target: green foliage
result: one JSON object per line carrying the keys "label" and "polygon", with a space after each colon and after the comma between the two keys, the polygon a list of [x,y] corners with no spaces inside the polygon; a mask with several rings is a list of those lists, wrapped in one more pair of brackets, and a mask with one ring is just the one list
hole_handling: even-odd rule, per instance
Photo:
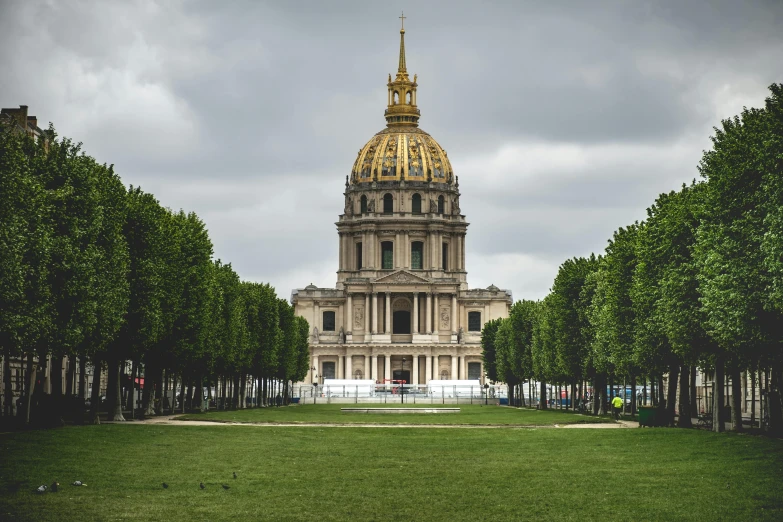
{"label": "green foliage", "polygon": [[496,358],[496,349],[495,344],[496,334],[503,319],[494,319],[485,323],[481,333],[482,358],[483,362],[484,370],[489,380],[494,381],[503,380],[498,377]]}

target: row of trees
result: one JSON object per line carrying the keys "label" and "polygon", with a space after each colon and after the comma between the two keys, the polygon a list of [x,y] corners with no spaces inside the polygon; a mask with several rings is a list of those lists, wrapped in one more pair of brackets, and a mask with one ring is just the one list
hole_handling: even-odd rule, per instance
{"label": "row of trees", "polygon": [[[521,301],[513,305],[509,318],[488,323],[483,330],[484,361],[490,378],[514,385],[530,380],[568,385],[577,393],[588,380],[599,396],[593,403],[594,413],[601,413],[608,383],[626,381],[634,385],[639,377],[657,387],[656,402],[673,417],[677,408],[680,426],[689,426],[695,412],[694,383],[697,367],[714,375],[713,411],[719,416],[730,401],[733,426],[741,431],[740,373],[748,371],[753,391],[759,375],[769,411],[770,429],[779,433],[783,427],[780,396],[783,365],[783,105],[783,85],[774,85],[763,109],[745,109],[740,116],[725,121],[715,131],[712,149],[705,152],[698,168],[704,180],[660,196],[648,210],[648,219],[616,230],[603,255],[567,260],[561,265],[550,292],[541,302]],[[727,402],[723,390],[726,377],[732,380],[732,397]],[[663,376],[669,376],[668,396],[664,396]],[[723,422],[714,422],[715,430],[723,430]]]}
{"label": "row of trees", "polygon": [[[30,423],[32,403],[45,402],[50,411],[59,412],[66,405],[65,395],[85,398],[85,366],[95,368],[92,391],[92,418],[97,420],[101,368],[108,368],[108,402],[112,418],[123,419],[120,387],[123,368],[131,361],[133,376],[144,376],[143,409],[150,412],[158,404],[165,385],[181,391],[181,401],[201,401],[202,387],[221,382],[236,405],[243,405],[246,384],[260,378],[262,398],[271,395],[268,383],[302,380],[309,368],[308,325],[270,285],[243,282],[229,264],[212,259],[213,248],[204,224],[195,213],[175,212],[161,206],[154,196],[136,187],[125,188],[112,166],[99,164],[68,139],[58,139],[51,126],[43,139],[35,141],[11,123],[0,126],[0,344],[4,362],[4,415],[12,411],[11,359],[25,361],[24,418]],[[40,376],[48,357],[51,361],[51,397],[40,397]],[[61,368],[65,356],[71,361],[64,386]]]}

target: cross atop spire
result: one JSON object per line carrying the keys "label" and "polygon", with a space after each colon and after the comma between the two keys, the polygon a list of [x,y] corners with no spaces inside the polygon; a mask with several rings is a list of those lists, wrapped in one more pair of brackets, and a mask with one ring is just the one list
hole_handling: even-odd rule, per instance
{"label": "cross atop spire", "polygon": [[400,50],[398,70],[398,78],[402,73],[407,78],[407,74],[405,57],[404,34],[405,34],[404,25],[404,11],[400,18],[402,22],[400,33],[401,37],[400,44]]}

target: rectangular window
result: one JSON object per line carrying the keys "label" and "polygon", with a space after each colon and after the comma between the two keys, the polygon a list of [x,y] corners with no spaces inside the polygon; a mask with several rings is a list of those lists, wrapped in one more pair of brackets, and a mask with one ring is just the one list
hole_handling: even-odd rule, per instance
{"label": "rectangular window", "polygon": [[447,271],[448,269],[448,243],[443,242],[442,247],[442,270]]}
{"label": "rectangular window", "polygon": [[360,242],[356,243],[355,251],[356,261],[356,270],[360,270],[363,268],[362,261],[362,244],[363,243]]}
{"label": "rectangular window", "polygon": [[467,378],[470,380],[481,380],[481,363],[477,362],[468,362],[468,374]]}
{"label": "rectangular window", "polygon": [[393,269],[393,242],[381,242],[382,264],[382,269]]}
{"label": "rectangular window", "polygon": [[335,311],[323,311],[323,331],[335,331]]}
{"label": "rectangular window", "polygon": [[468,331],[475,332],[481,332],[481,312],[476,311],[472,311],[468,313]]}
{"label": "rectangular window", "polygon": [[411,246],[411,269],[423,269],[423,242],[413,242]]}

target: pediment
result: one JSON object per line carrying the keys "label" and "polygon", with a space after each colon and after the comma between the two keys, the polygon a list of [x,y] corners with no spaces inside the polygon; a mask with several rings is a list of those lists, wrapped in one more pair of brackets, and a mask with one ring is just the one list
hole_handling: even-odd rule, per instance
{"label": "pediment", "polygon": [[430,281],[425,278],[404,270],[399,270],[397,271],[374,280],[373,283],[381,283],[404,284],[429,283]]}

